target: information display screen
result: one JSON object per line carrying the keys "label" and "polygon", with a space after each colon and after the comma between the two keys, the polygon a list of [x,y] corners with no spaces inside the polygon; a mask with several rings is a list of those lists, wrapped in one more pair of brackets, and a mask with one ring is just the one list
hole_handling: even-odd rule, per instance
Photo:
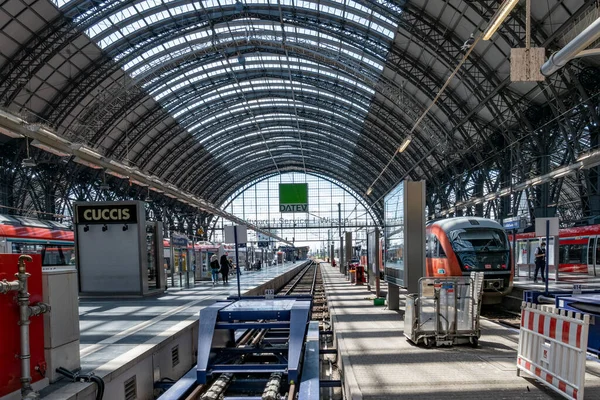
{"label": "information display screen", "polygon": [[404,260],[405,228],[404,219],[404,181],[403,181],[384,198],[384,219],[385,229],[384,234],[385,240],[384,253],[385,280],[400,286],[405,286],[404,279],[405,275],[404,271],[405,267]]}

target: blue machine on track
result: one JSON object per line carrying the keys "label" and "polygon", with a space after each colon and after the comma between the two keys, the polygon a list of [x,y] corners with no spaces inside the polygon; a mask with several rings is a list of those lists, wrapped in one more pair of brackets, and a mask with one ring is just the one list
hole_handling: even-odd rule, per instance
{"label": "blue machine on track", "polygon": [[281,394],[297,390],[299,400],[319,399],[319,322],[310,322],[312,300],[310,296],[286,296],[269,299],[262,297],[244,297],[238,300],[230,299],[218,302],[200,311],[199,322],[197,366],[191,370],[160,397],[161,400],[184,399],[199,385],[205,385],[204,391],[210,398],[222,396],[231,399],[242,397],[246,399],[281,399]]}

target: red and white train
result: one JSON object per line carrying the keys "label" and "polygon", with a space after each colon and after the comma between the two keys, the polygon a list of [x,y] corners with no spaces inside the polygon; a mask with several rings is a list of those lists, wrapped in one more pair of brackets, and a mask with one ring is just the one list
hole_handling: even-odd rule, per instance
{"label": "red and white train", "polygon": [[[600,275],[600,225],[585,226],[559,229],[559,273],[567,273],[584,274],[594,276]],[[534,255],[536,247],[540,245],[540,239],[536,237],[535,233],[521,233],[516,235],[517,242],[515,252],[516,264],[534,264]],[[552,247],[554,246],[554,242],[551,238],[548,248],[549,258],[549,263],[553,263]],[[512,242],[512,234],[510,238]]]}
{"label": "red and white train", "polygon": [[52,221],[43,221],[31,218],[2,215],[0,215],[0,253],[27,254],[40,254],[42,259],[42,268],[51,268],[69,265],[75,265],[74,238],[73,231],[66,226],[60,223]]}
{"label": "red and white train", "polygon": [[511,265],[510,243],[507,235],[502,225],[492,220],[476,217],[458,217],[428,222],[426,226],[426,277],[443,277],[468,275],[472,272],[484,272],[484,299],[488,302],[500,301],[501,297],[512,290],[513,276]]}

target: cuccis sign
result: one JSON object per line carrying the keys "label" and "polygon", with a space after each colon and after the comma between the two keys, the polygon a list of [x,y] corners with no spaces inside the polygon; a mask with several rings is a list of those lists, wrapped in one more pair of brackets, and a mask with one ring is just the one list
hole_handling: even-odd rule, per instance
{"label": "cuccis sign", "polygon": [[100,224],[133,223],[137,223],[137,206],[134,204],[120,205],[114,204],[116,205],[81,205],[77,206],[77,222],[80,224]]}

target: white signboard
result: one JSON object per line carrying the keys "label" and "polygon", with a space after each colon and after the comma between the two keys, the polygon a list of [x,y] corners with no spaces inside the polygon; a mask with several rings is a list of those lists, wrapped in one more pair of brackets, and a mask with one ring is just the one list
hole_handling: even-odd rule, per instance
{"label": "white signboard", "polygon": [[546,221],[550,222],[549,226],[548,235],[551,236],[559,236],[559,218],[554,217],[552,218],[536,218],[535,222],[535,226],[536,236],[540,237],[544,237],[547,235],[546,228]]}
{"label": "white signboard", "polygon": [[265,299],[273,299],[274,297],[274,289],[266,289],[265,292]]}
{"label": "white signboard", "polygon": [[225,243],[236,243],[235,236],[236,232],[233,230],[237,230],[237,244],[243,244],[247,243],[247,226],[225,226],[224,229]]}

